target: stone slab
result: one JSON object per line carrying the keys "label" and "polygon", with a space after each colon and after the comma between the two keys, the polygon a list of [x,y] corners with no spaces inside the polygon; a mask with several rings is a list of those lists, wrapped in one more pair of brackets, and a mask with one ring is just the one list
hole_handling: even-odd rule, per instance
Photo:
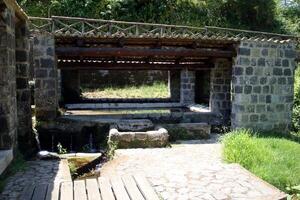
{"label": "stone slab", "polygon": [[0,153],[0,176],[11,162],[12,162],[13,158],[13,151],[11,150],[1,150]]}
{"label": "stone slab", "polygon": [[121,132],[113,126],[112,126],[109,132],[109,143],[112,142],[116,143],[118,148],[143,148],[164,147],[168,145],[168,140],[169,136],[167,130],[161,127],[158,127],[154,129],[156,130],[141,132],[142,131],[136,132],[131,131],[125,132]]}

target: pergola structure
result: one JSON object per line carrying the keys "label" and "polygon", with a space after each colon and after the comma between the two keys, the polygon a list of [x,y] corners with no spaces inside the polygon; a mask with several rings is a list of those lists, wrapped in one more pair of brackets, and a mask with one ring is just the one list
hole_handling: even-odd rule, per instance
{"label": "pergola structure", "polygon": [[[58,97],[53,98],[48,94],[59,94],[52,89],[60,78],[52,72],[60,69],[62,76],[61,86],[74,91],[65,96],[69,97],[79,92],[78,70],[160,70],[169,71],[169,87],[171,96],[169,100],[164,100],[160,107],[186,107],[195,103],[195,95],[198,91],[196,74],[202,73],[210,76],[209,88],[210,92],[209,101],[209,114],[219,114],[217,118],[224,122],[231,121],[232,127],[256,127],[267,130],[279,127],[288,131],[290,124],[290,110],[293,78],[295,63],[299,58],[296,48],[300,41],[299,37],[289,35],[215,27],[197,27],[157,24],[81,18],[53,16],[50,18],[29,17],[31,34],[34,38],[33,51],[37,84],[39,96],[48,97],[51,105],[38,100],[36,104],[42,112],[37,112],[37,116],[43,117],[50,113],[50,118],[55,118],[54,110],[50,112]],[[110,106],[119,107],[118,100],[109,102],[99,101],[97,105],[84,105],[83,108],[110,108]],[[158,105],[149,105],[144,103],[158,103],[156,102],[127,101],[127,107],[149,107]],[[272,117],[274,110],[281,115],[276,118]],[[77,108],[73,104],[72,108]]]}
{"label": "pergola structure", "polygon": [[58,68],[67,70],[76,69],[84,70],[89,69],[145,70],[143,69],[160,70],[173,70],[186,68],[196,70],[207,70],[213,67],[213,60],[217,58],[223,58],[230,59],[236,55],[236,45],[242,40],[248,39],[256,41],[271,41],[281,43],[285,41],[294,40],[298,41],[300,39],[293,36],[260,32],[230,29],[215,27],[206,27],[202,28],[196,27],[130,22],[80,18],[52,16],[51,18],[44,18],[30,17],[32,32],[45,32],[55,35],[55,50],[58,60]]}

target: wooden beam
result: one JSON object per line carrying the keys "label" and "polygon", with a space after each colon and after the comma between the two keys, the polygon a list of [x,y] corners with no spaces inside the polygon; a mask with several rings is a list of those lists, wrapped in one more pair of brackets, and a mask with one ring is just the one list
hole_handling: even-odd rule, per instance
{"label": "wooden beam", "polygon": [[112,63],[90,62],[58,62],[58,67],[59,69],[70,70],[101,70],[99,69],[108,70],[178,70],[186,68],[188,69],[197,70],[209,70],[214,67],[213,64],[162,64],[140,63]]}
{"label": "wooden beam", "polygon": [[180,48],[174,49],[155,49],[133,48],[91,48],[69,47],[56,47],[56,53],[58,58],[77,57],[81,56],[96,57],[105,57],[109,56],[122,57],[148,56],[163,57],[176,57],[180,56],[191,57],[211,57],[226,58],[230,58],[234,56],[234,51],[211,49],[178,49]]}

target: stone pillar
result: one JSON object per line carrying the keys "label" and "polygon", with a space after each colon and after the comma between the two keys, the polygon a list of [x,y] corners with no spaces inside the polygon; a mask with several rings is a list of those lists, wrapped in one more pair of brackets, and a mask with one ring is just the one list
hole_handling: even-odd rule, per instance
{"label": "stone pillar", "polygon": [[57,110],[58,106],[57,87],[58,89],[57,82],[57,71],[55,55],[55,47],[54,36],[45,34],[41,35],[35,35],[33,45],[33,57],[35,77],[35,100],[36,116],[37,120],[51,120],[56,118]]}
{"label": "stone pillar", "polygon": [[210,110],[215,113],[220,114],[222,117],[222,121],[225,123],[229,122],[230,118],[231,110],[231,83],[232,69],[231,62],[225,59],[219,59],[215,61],[215,67],[211,70],[210,87]]}
{"label": "stone pillar", "polygon": [[62,81],[62,93],[63,99],[65,103],[74,103],[79,101],[80,99],[81,92],[80,89],[80,75],[78,70],[63,70],[61,71]]}
{"label": "stone pillar", "polygon": [[180,71],[168,71],[168,86],[170,98],[172,102],[179,102],[180,100],[180,80],[181,74],[180,76]]}
{"label": "stone pillar", "polygon": [[15,53],[15,16],[14,12],[12,8],[8,8],[2,1],[0,4],[0,149],[7,149],[16,148],[17,144],[17,112],[16,89],[16,82]]}
{"label": "stone pillar", "polygon": [[26,22],[20,21],[16,26],[16,74],[17,96],[17,103],[18,125],[18,141],[19,147],[22,152],[28,152],[33,149],[34,143],[34,137],[32,131],[31,108],[31,95],[29,85],[29,50],[30,52],[29,43],[29,32],[28,27]]}
{"label": "stone pillar", "polygon": [[181,79],[180,98],[180,102],[183,106],[187,106],[195,103],[195,71],[190,71],[187,69],[185,69],[181,71]]}
{"label": "stone pillar", "polygon": [[274,131],[284,133],[290,131],[291,123],[293,100],[293,89],[296,51],[295,50],[295,45],[291,43],[275,44],[277,43],[244,41],[246,42],[241,42],[235,64],[233,67],[232,90],[232,128],[238,128],[243,127],[266,131]]}

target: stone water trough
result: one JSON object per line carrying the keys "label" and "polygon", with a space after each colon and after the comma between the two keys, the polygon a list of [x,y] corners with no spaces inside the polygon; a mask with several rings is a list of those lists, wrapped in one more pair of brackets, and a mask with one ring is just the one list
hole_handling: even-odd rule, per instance
{"label": "stone water trough", "polygon": [[122,120],[110,126],[109,137],[109,142],[116,143],[118,148],[146,148],[153,147],[151,148],[160,147],[164,147],[168,145],[168,140],[169,136],[168,131],[164,128],[160,126],[154,126],[150,120]]}

